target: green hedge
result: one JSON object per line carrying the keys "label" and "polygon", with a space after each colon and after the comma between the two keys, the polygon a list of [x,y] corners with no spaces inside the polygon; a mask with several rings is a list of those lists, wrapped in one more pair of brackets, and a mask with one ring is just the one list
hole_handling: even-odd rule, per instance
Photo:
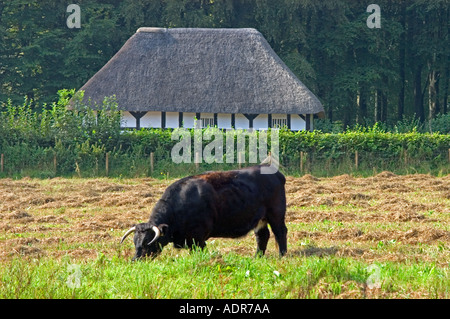
{"label": "green hedge", "polygon": [[[101,176],[106,174],[105,161],[106,153],[109,153],[109,176],[129,177],[138,176],[180,176],[196,172],[198,168],[193,164],[174,164],[171,159],[171,148],[179,141],[171,139],[172,130],[148,129],[124,131],[120,129],[121,117],[114,99],[105,99],[103,105],[96,106],[99,111],[97,115],[87,106],[76,102],[73,111],[66,108],[71,91],[60,91],[60,102],[48,106],[44,105],[40,112],[35,112],[31,107],[30,101],[26,101],[22,106],[2,105],[0,112],[0,153],[4,154],[4,166],[0,176],[32,176],[37,177],[70,176]],[[376,125],[370,128],[360,128],[340,133],[331,133],[279,130],[280,163],[284,172],[291,174],[310,173],[321,176],[333,175],[345,173],[366,174],[387,170],[402,174],[419,172],[437,174],[449,174],[449,161],[450,135],[446,134],[409,132],[410,133],[397,133],[387,132]],[[202,163],[198,170],[225,169],[237,168],[239,164],[210,164]],[[150,171],[150,156],[153,152],[154,172]],[[355,152],[358,152],[358,168],[355,162]],[[211,141],[203,140],[203,149]],[[194,130],[189,130],[194,141]],[[303,163],[299,162],[303,151]],[[225,136],[223,148],[225,153]],[[248,150],[246,156],[248,162]]]}
{"label": "green hedge", "polygon": [[[368,174],[385,170],[389,170],[399,173],[413,173],[418,172],[438,174],[449,174],[448,150],[450,145],[450,135],[419,133],[353,132],[334,134],[315,132],[294,132],[281,130],[279,134],[280,140],[280,161],[284,171],[290,174],[311,173],[321,176],[327,176],[345,173]],[[171,161],[170,154],[172,148],[178,141],[171,140],[171,130],[143,129],[139,131],[125,131],[115,141],[103,144],[97,141],[93,142],[87,139],[81,142],[64,143],[56,138],[52,145],[41,145],[34,142],[3,143],[0,147],[5,159],[3,176],[24,176],[51,177],[60,175],[87,176],[102,176],[106,174],[105,169],[106,152],[109,152],[109,175],[126,177],[143,176],[167,176],[180,176],[196,172],[195,164],[176,164]],[[200,170],[237,168],[238,164],[211,164],[201,163]],[[150,172],[150,153],[154,154],[154,172]],[[300,152],[303,152],[302,172],[300,172]],[[358,169],[355,164],[355,151],[358,152]],[[203,147],[211,141],[203,141]],[[53,164],[56,156],[56,172]],[[245,156],[248,162],[248,150]]]}
{"label": "green hedge", "polygon": [[322,170],[311,166],[321,164],[325,171],[331,171],[343,165],[338,172],[344,172],[346,167],[349,172],[355,170],[355,152],[358,156],[358,169],[375,171],[386,170],[392,170],[400,173],[429,172],[435,171],[445,175],[449,173],[449,161],[450,135],[411,132],[407,133],[393,133],[376,130],[350,131],[338,134],[315,132],[283,132],[281,136],[281,144],[283,145],[282,162],[288,163],[291,168],[298,160],[298,154],[301,150],[309,155],[308,168],[311,172]]}

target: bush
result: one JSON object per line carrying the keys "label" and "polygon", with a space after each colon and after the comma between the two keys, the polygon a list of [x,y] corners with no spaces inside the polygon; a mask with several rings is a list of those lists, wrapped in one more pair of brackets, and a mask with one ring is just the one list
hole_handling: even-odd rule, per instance
{"label": "bush", "polygon": [[431,132],[437,132],[443,134],[450,134],[450,113],[446,113],[448,114],[440,114],[436,115],[436,117],[430,121],[430,128]]}
{"label": "bush", "polygon": [[[50,177],[59,175],[96,176],[105,174],[105,156],[109,152],[109,176],[151,176],[149,154],[154,153],[154,176],[180,176],[195,172],[193,141],[195,136],[193,128],[187,131],[191,134],[191,163],[175,164],[171,158],[171,150],[178,141],[171,138],[173,129],[164,129],[120,130],[121,114],[118,110],[114,98],[105,99],[101,106],[82,102],[82,97],[72,97],[74,91],[59,91],[60,101],[49,106],[44,105],[41,111],[37,112],[32,109],[30,101],[25,100],[23,105],[15,107],[9,101],[0,108],[0,152],[5,155],[4,176],[28,175]],[[450,145],[450,134],[422,133],[417,130],[416,121],[405,120],[392,132],[377,124],[371,127],[357,126],[344,132],[337,127],[328,127],[327,132],[315,131],[292,131],[285,129],[279,130],[279,140],[280,162],[284,171],[290,174],[295,174],[308,172],[323,176],[359,172],[365,174],[383,170],[389,170],[399,173],[419,172],[449,173],[448,152]],[[201,163],[201,170],[229,169],[238,167],[236,144],[234,150],[234,164]],[[448,132],[449,115],[437,117],[431,124],[434,129]],[[223,152],[226,153],[226,135],[222,130],[223,138]],[[202,149],[211,142],[210,140],[202,140]],[[211,133],[212,128],[204,128],[202,134]],[[247,162],[249,158],[248,141],[245,157]],[[71,96],[73,101],[71,110],[67,109]],[[358,152],[358,168],[355,163],[355,152]],[[303,162],[300,166],[300,152],[303,152]],[[234,138],[236,143],[237,135],[243,134],[237,130]],[[56,155],[56,170],[54,163]]]}

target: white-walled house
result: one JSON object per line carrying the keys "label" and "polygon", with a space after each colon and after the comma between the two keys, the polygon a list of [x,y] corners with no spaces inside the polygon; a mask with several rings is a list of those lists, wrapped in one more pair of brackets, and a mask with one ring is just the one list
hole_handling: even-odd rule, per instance
{"label": "white-walled house", "polygon": [[106,65],[93,76],[80,90],[84,91],[84,98],[100,104],[106,96],[115,96],[119,109],[123,111],[123,127],[134,128],[193,128],[196,120],[202,127],[213,126],[224,128],[246,129],[251,128],[259,130],[275,127],[287,126],[290,130],[311,130],[313,126],[313,117],[323,117],[324,109],[317,97],[296,77],[276,54],[261,34],[255,29],[140,28],[123,46]]}
{"label": "white-walled house", "polygon": [[153,111],[143,112],[123,111],[123,121],[122,126],[125,128],[175,128],[180,127],[189,128],[193,128],[197,120],[199,120],[200,127],[215,126],[222,129],[228,129],[232,128],[239,129],[245,129],[252,128],[258,130],[266,130],[270,128],[287,126],[287,128],[295,131],[300,130],[312,130],[313,118],[310,114],[258,114],[254,117],[247,114],[201,113],[183,112],[161,112]]}

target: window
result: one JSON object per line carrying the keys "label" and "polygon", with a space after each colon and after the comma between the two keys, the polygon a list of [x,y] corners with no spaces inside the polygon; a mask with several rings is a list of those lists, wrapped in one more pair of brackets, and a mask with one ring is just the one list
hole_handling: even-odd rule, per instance
{"label": "window", "polygon": [[286,118],[272,118],[272,127],[275,128],[281,128],[288,125],[287,120]]}
{"label": "window", "polygon": [[201,117],[201,127],[204,128],[209,127],[207,126],[214,127],[214,118],[212,117]]}

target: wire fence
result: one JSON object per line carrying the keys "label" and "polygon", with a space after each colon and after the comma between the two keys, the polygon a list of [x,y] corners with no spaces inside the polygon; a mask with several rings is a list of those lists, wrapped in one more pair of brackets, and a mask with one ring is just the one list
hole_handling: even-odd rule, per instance
{"label": "wire fence", "polygon": [[[236,154],[232,163],[223,158],[223,163],[206,163],[201,156],[195,153],[189,163],[174,163],[171,159],[170,149],[161,149],[148,153],[139,148],[131,151],[123,151],[119,149],[107,152],[102,150],[83,152],[69,148],[65,149],[45,148],[38,147],[34,149],[13,147],[0,154],[0,177],[17,177],[26,176],[42,178],[50,178],[58,176],[87,177],[177,177],[209,170],[223,170],[234,169],[254,165],[259,163],[249,163],[249,152]],[[445,175],[450,173],[450,147],[447,151],[435,149],[425,154],[419,154],[404,149],[394,154],[388,154],[378,151],[363,151],[333,152],[321,150],[280,153],[279,159],[280,171],[290,175],[297,175],[310,174],[320,176],[331,176],[343,174],[359,174],[366,175],[384,171],[391,171],[398,174],[427,173]]]}

